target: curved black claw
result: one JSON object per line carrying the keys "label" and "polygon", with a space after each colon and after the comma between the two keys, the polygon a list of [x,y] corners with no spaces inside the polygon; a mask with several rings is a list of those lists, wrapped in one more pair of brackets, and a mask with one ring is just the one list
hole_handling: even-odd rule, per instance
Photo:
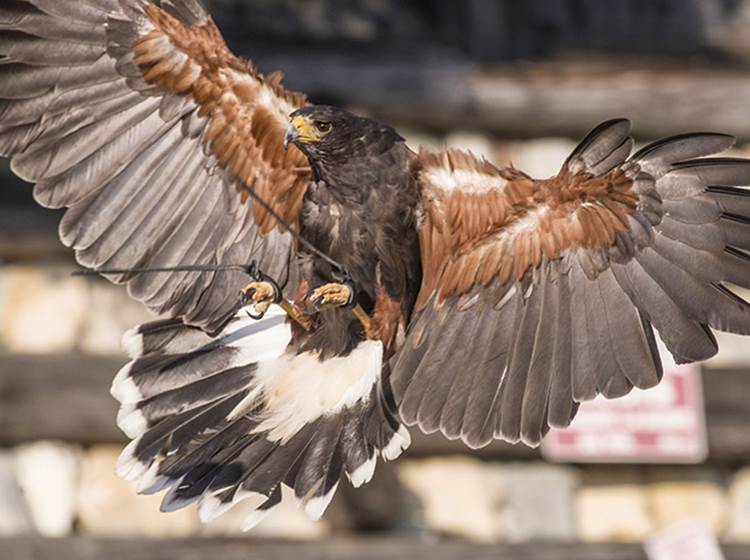
{"label": "curved black claw", "polygon": [[247,316],[254,320],[258,321],[264,318],[266,311],[262,312],[254,313],[249,310],[244,311],[246,312]]}
{"label": "curved black claw", "polygon": [[274,295],[273,303],[278,304],[283,300],[283,292],[277,281],[262,271],[259,267],[257,261],[253,261],[248,267],[246,271],[251,278],[256,282],[264,282],[269,284],[273,287]]}
{"label": "curved black claw", "polygon": [[337,308],[350,309],[356,306],[356,293],[354,285],[350,280],[345,282],[326,284],[315,289],[307,293],[303,299],[304,308],[308,314],[318,313],[324,310]]}
{"label": "curved black claw", "polygon": [[258,289],[255,288],[246,289],[240,290],[239,295],[240,301],[242,306],[244,307],[252,303],[253,303],[253,297]]}
{"label": "curved black claw", "polygon": [[357,304],[357,291],[356,286],[353,280],[350,276],[346,276],[341,283],[349,288],[350,294],[349,300],[343,308],[348,309],[353,309]]}
{"label": "curved black claw", "polygon": [[265,282],[269,284],[273,287],[274,294],[274,298],[272,303],[277,304],[281,303],[283,299],[283,292],[281,288],[278,283],[274,279],[262,272],[263,271],[258,270],[257,275],[259,282]]}
{"label": "curved black claw", "polygon": [[[255,312],[246,309],[247,315],[254,320],[259,320],[263,318],[267,310],[271,304],[280,304],[283,299],[283,293],[279,285],[275,280],[258,269],[257,265],[254,262],[247,271],[254,281],[245,288],[240,291],[240,302],[243,307],[253,305]],[[256,301],[256,295],[260,296]],[[263,293],[258,294],[259,290]]]}

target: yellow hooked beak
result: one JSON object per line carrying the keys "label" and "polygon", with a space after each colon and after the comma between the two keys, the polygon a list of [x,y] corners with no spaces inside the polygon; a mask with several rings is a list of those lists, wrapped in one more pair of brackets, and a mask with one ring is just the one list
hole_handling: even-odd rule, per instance
{"label": "yellow hooked beak", "polygon": [[314,121],[308,117],[299,115],[292,119],[291,123],[286,131],[284,142],[284,147],[288,148],[289,144],[300,143],[314,143],[320,141],[327,133],[320,130]]}

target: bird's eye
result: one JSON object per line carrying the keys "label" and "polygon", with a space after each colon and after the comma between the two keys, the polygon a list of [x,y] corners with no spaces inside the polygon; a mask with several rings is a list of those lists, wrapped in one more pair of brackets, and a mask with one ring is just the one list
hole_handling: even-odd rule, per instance
{"label": "bird's eye", "polygon": [[317,122],[316,125],[318,131],[324,134],[328,133],[331,131],[332,127],[331,123],[327,122]]}

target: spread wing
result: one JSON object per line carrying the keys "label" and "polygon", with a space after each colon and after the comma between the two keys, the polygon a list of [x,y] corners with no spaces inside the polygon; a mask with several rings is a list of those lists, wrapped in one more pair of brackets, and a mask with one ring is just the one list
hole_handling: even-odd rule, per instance
{"label": "spread wing", "polygon": [[631,156],[630,123],[618,119],[601,125],[579,146],[555,178],[538,182],[513,169],[501,170],[470,155],[454,151],[420,154],[415,167],[423,190],[423,214],[420,230],[424,283],[404,346],[393,362],[392,383],[403,420],[429,433],[438,431],[478,448],[495,438],[537,445],[551,426],[568,426],[580,403],[601,394],[611,399],[658,384],[662,374],[652,326],[680,362],[700,361],[717,353],[712,329],[750,335],[750,306],[731,291],[729,284],[750,287],[750,193],[735,185],[750,185],[750,161],[700,158],[730,148],[733,138],[712,134],[683,135],[656,143]]}
{"label": "spread wing", "polygon": [[[79,262],[88,268],[124,269],[198,264],[247,263],[255,259],[268,274],[287,284],[293,283],[292,241],[267,211],[249,196],[254,190],[289,222],[296,222],[311,173],[305,158],[297,149],[283,150],[283,138],[289,114],[306,102],[304,96],[287,92],[280,84],[280,76],[261,76],[250,63],[232,56],[215,25],[198,0],[163,0],[159,5],[143,0],[13,0],[0,7],[0,155],[11,158],[13,171],[34,184],[36,201],[50,208],[69,208],[59,228],[63,242],[74,249]],[[146,303],[149,308],[211,331],[218,329],[235,311],[238,289],[250,281],[241,273],[188,273],[111,275],[113,281],[127,284],[130,295]]]}

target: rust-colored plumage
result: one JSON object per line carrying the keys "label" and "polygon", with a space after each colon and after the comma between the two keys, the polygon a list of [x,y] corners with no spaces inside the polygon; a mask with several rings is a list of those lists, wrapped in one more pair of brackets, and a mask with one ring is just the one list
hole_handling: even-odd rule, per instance
{"label": "rust-colored plumage", "polygon": [[390,296],[382,286],[378,290],[376,300],[372,314],[372,322],[373,338],[382,342],[384,347],[386,356],[391,357],[400,347],[403,342],[407,325],[406,317],[403,309],[402,302]]}
{"label": "rust-colored plumage", "polygon": [[450,296],[466,294],[477,286],[485,286],[495,281],[519,280],[528,270],[539,266],[544,258],[552,260],[578,249],[598,250],[614,245],[617,235],[629,229],[627,219],[635,210],[639,198],[632,190],[634,182],[622,169],[617,168],[602,176],[595,176],[586,170],[574,174],[567,166],[555,177],[545,180],[535,180],[512,168],[500,169],[470,154],[454,150],[438,153],[422,152],[411,167],[423,189],[423,219],[420,230],[424,279],[417,305],[421,309],[436,291],[442,302]]}
{"label": "rust-colored plumage", "polygon": [[[264,78],[250,62],[239,59],[230,52],[220,32],[210,17],[203,24],[188,26],[155,5],[147,5],[144,9],[155,29],[136,39],[132,46],[134,62],[142,68],[144,80],[173,93],[187,96],[199,106],[198,116],[209,118],[209,123],[203,141],[238,192],[242,203],[246,203],[252,191],[265,200],[288,222],[297,223],[305,190],[311,178],[311,171],[305,156],[295,148],[284,150],[283,140],[290,113],[308,102],[303,94],[289,92],[281,84],[281,74],[274,74]],[[264,235],[280,225],[260,204],[253,208],[253,217]]]}

